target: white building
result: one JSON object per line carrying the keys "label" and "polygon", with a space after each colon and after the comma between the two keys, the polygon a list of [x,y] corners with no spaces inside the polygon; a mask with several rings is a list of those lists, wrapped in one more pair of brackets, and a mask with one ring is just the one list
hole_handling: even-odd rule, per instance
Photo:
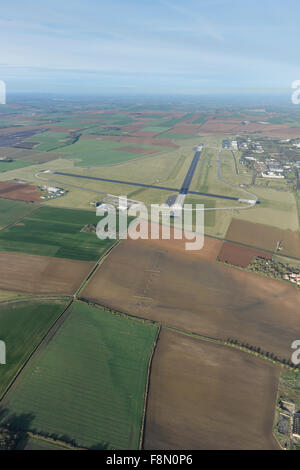
{"label": "white building", "polygon": [[51,193],[57,193],[61,191],[61,189],[56,187],[47,187],[47,191]]}
{"label": "white building", "polygon": [[282,179],[285,177],[281,174],[279,173],[269,172],[265,172],[267,173],[262,173],[262,177],[267,178],[273,178]]}

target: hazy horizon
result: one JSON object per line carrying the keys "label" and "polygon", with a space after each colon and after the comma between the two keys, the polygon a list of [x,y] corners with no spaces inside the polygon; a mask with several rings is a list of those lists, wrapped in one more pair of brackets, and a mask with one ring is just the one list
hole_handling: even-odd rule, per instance
{"label": "hazy horizon", "polygon": [[8,93],[29,92],[69,94],[186,94],[195,95],[227,92],[234,93],[287,93],[293,81],[300,78],[297,41],[300,6],[296,0],[259,0],[241,2],[237,0],[188,0],[183,3],[178,0],[154,0],[150,3],[133,0],[108,2],[89,0],[83,3],[76,0],[56,1],[49,3],[28,0],[24,9],[24,0],[13,0],[1,6],[0,39],[2,46],[0,61],[0,79],[6,81]]}

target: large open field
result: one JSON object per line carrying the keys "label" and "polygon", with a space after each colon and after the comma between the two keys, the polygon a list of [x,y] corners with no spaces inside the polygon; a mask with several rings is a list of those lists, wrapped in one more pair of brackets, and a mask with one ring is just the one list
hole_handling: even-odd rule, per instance
{"label": "large open field", "polygon": [[0,252],[0,287],[4,290],[37,294],[64,294],[73,295],[92,269],[95,263],[81,261],[64,259],[10,252]]}
{"label": "large open field", "polygon": [[[4,418],[9,421],[12,414],[19,416],[18,427],[25,430],[34,429],[40,432],[65,436],[63,440],[74,439],[80,446],[119,449],[137,449],[139,444],[144,404],[144,399],[149,359],[157,331],[156,326],[116,316],[79,302],[71,306],[71,312],[57,333],[38,355],[34,356],[2,404],[2,408],[8,408],[8,415]],[[31,420],[25,420],[29,415]]]}
{"label": "large open field", "polygon": [[31,299],[25,302],[18,302],[5,304],[0,304],[0,339],[6,343],[6,365],[1,365],[0,370],[0,398],[20,368],[25,362],[30,354],[41,340],[51,325],[63,311],[67,304],[67,301],[39,301]]}
{"label": "large open field", "polygon": [[275,190],[271,188],[264,188],[259,186],[255,186],[249,190],[256,194],[260,202],[250,210],[243,211],[239,211],[238,218],[241,220],[246,220],[250,222],[267,225],[284,230],[299,231],[299,224],[298,220],[297,207],[294,194],[291,192]]}
{"label": "large open field", "polygon": [[172,242],[124,241],[110,254],[83,290],[82,295],[101,304],[111,306],[129,313],[161,322],[182,329],[199,333],[207,336],[225,339],[233,338],[260,348],[266,352],[272,352],[278,356],[290,359],[292,341],[300,334],[300,315],[298,307],[300,299],[300,292],[292,286],[273,280],[264,278],[248,272],[244,272],[214,261],[220,249],[220,241],[209,239],[205,241],[204,249],[197,252],[188,252],[183,249],[176,249]]}
{"label": "large open field", "polygon": [[85,225],[93,224],[97,224],[100,219],[96,217],[96,211],[85,211],[77,210],[59,209],[48,207],[42,207],[27,216],[19,223],[5,230],[0,232],[0,251],[9,251],[79,260],[86,261],[96,261],[114,244],[115,240],[102,240],[98,239],[95,233],[89,233],[82,231]]}
{"label": "large open field", "polygon": [[220,345],[200,340],[162,328],[153,360],[144,439],[144,449],[200,449],[205,450],[226,449],[278,449],[279,447],[272,435],[275,402],[280,369],[245,353]]}
{"label": "large open field", "polygon": [[5,227],[5,226],[13,223],[19,219],[23,217],[35,208],[33,205],[28,203],[3,199],[0,198],[0,227]]}
{"label": "large open field", "polygon": [[[81,139],[73,144],[61,148],[60,150],[70,155],[68,158],[72,158],[77,160],[76,165],[83,166],[89,166],[110,165],[137,158],[136,148],[142,149],[140,145],[138,147],[133,144],[94,139]],[[165,148],[156,146],[153,150],[158,153],[160,149],[162,150]],[[144,153],[148,154],[149,146],[144,146]],[[42,151],[44,148],[39,147]]]}
{"label": "large open field", "polygon": [[291,127],[287,124],[276,124],[268,122],[255,121],[251,122],[246,126],[242,123],[245,117],[237,118],[228,117],[226,118],[219,117],[218,119],[212,118],[207,120],[201,127],[200,132],[206,134],[256,134],[260,137],[265,136],[276,138],[295,138],[300,136],[300,129],[295,127]]}
{"label": "large open field", "polygon": [[39,202],[41,201],[40,197],[41,193],[36,187],[26,184],[22,184],[10,182],[0,182],[0,198],[3,198],[23,201],[32,202]]}
{"label": "large open field", "polygon": [[[229,227],[226,237],[227,240],[236,242],[267,250],[296,258],[300,258],[300,239],[299,232],[295,232],[288,230],[284,230],[266,225],[254,223],[237,219],[233,219]],[[276,249],[280,246],[280,250]]]}

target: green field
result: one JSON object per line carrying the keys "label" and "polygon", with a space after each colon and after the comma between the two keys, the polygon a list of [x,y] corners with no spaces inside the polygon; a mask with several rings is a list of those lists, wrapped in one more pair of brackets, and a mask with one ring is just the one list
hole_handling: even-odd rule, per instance
{"label": "green field", "polygon": [[15,225],[7,229],[0,232],[0,251],[12,251],[39,255],[88,261],[96,261],[114,244],[115,240],[102,240],[98,239],[95,233],[89,233],[81,231],[85,225],[96,224],[100,219],[94,211],[59,209],[44,206],[23,219],[21,224]]}
{"label": "green field", "polygon": [[170,127],[154,126],[147,126],[140,131],[144,132],[148,132],[152,133],[156,132],[157,133],[161,133],[166,131],[171,128]]}
{"label": "green field", "polygon": [[3,199],[0,198],[0,227],[5,227],[5,226],[14,222],[24,216],[33,209],[33,205],[29,203],[18,201]]}
{"label": "green field", "polygon": [[248,189],[257,195],[261,203],[257,205],[249,211],[240,211],[239,218],[243,220],[248,220],[255,223],[259,223],[273,226],[281,229],[285,229],[295,231],[299,231],[299,223],[297,211],[297,206],[295,196],[292,192],[284,191],[278,191],[274,189],[255,186]]}
{"label": "green field", "polygon": [[42,132],[44,133],[37,134],[33,137],[28,138],[27,140],[31,142],[37,142],[40,144],[34,148],[40,151],[46,151],[53,150],[57,148],[62,147],[67,144],[68,141],[70,137],[68,133],[56,132]]}
{"label": "green field", "polygon": [[21,161],[17,160],[19,161],[4,162],[6,161],[0,161],[0,172],[4,172],[14,170],[20,168],[21,168],[32,165],[32,163],[31,162],[27,162]]}
{"label": "green field", "polygon": [[28,357],[40,341],[55,320],[63,311],[66,306],[66,302],[60,301],[49,303],[35,302],[31,301],[6,304],[0,304],[0,339],[6,343],[6,365],[0,365],[0,396],[3,394],[9,384]]}
{"label": "green field", "polygon": [[[198,204],[203,204],[205,209],[215,209],[216,205],[216,203],[214,199],[204,198],[197,198],[187,197],[185,200],[185,204],[192,204],[194,209],[197,203]],[[216,219],[216,211],[214,210],[205,210],[204,213],[204,228],[209,227],[214,227]]]}
{"label": "green field", "polygon": [[55,435],[65,441],[73,439],[78,445],[91,448],[138,449],[142,420],[146,379],[149,359],[157,331],[155,326],[113,315],[98,308],[77,301],[71,308],[71,312],[57,333],[38,356],[33,358],[14,387],[10,392],[2,405],[9,408],[9,413],[5,419],[9,421],[14,414],[19,417],[18,424],[20,429],[27,430],[34,429],[39,433]]}
{"label": "green field", "polygon": [[[141,155],[128,151],[123,151],[117,150],[122,147],[127,148],[133,148],[137,147],[141,148],[153,148],[150,146],[145,146],[110,141],[94,140],[84,140],[82,139],[71,145],[67,145],[60,150],[71,155],[65,158],[77,159],[81,161],[76,162],[76,165],[81,166],[89,166],[110,165],[123,162],[140,157]],[[156,146],[154,147],[158,152],[163,148]]]}

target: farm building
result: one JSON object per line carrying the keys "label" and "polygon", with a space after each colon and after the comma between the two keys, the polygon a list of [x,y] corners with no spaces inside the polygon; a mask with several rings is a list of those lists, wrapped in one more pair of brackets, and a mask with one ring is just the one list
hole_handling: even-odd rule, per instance
{"label": "farm building", "polygon": [[60,190],[60,188],[54,187],[47,187],[47,191],[51,193],[58,193]]}
{"label": "farm building", "polygon": [[300,413],[295,413],[293,419],[293,436],[300,438]]}
{"label": "farm building", "polygon": [[300,286],[300,274],[298,273],[287,273],[289,274],[284,275],[284,279],[289,281]]}
{"label": "farm building", "polygon": [[290,431],[290,422],[291,418],[290,417],[283,414],[280,414],[279,420],[277,425],[279,434],[283,434],[288,435]]}

